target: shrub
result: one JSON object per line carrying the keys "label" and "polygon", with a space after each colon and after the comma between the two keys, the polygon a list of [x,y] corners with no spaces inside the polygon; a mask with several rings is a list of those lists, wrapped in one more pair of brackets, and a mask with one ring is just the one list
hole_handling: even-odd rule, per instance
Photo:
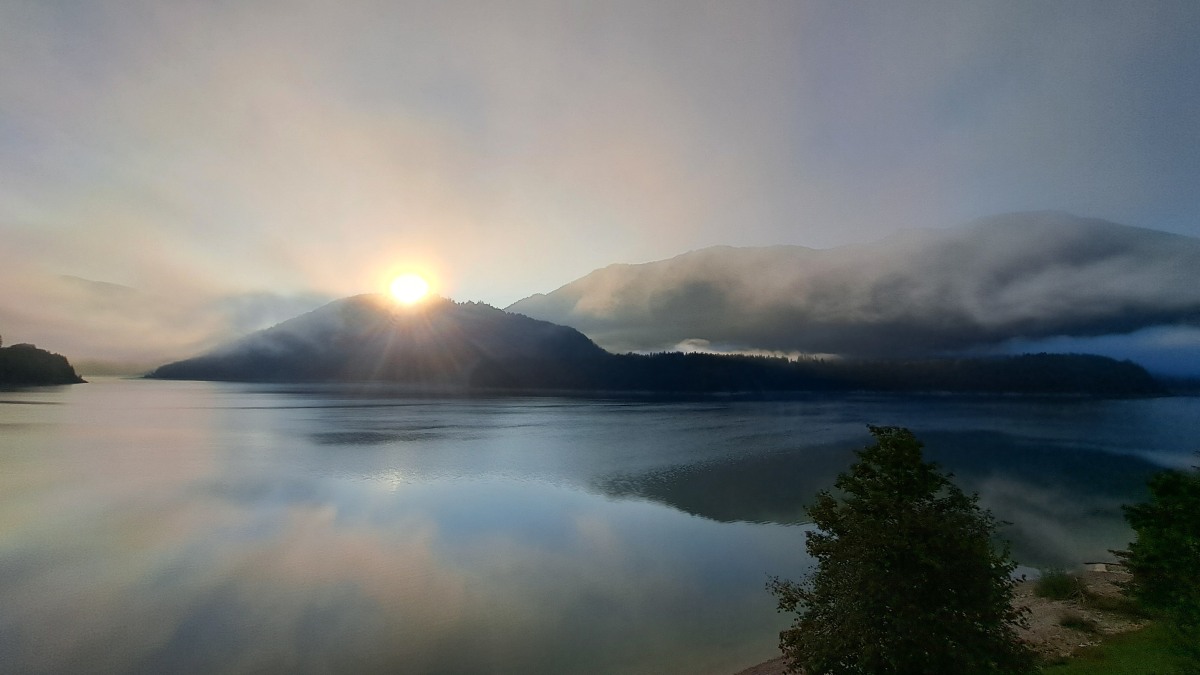
{"label": "shrub", "polygon": [[1200,470],[1166,471],[1156,474],[1149,480],[1150,500],[1145,503],[1125,507],[1125,517],[1137,535],[1128,551],[1116,552],[1125,562],[1132,575],[1129,590],[1133,598],[1152,610],[1162,612],[1171,635],[1180,670],[1187,673],[1200,673]]}
{"label": "shrub", "polygon": [[1035,583],[1034,592],[1036,596],[1054,600],[1061,600],[1084,599],[1086,592],[1086,586],[1078,576],[1059,570],[1052,570],[1043,574]]}
{"label": "shrub", "polygon": [[1124,596],[1108,596],[1087,594],[1084,599],[1088,607],[1102,611],[1120,614],[1135,618],[1144,619],[1150,618],[1153,614],[1131,599]]}
{"label": "shrub", "polygon": [[1098,628],[1097,622],[1078,613],[1071,611],[1067,611],[1061,615],[1058,624],[1064,627],[1085,632],[1095,633]]}
{"label": "shrub", "polygon": [[806,533],[806,548],[818,563],[811,578],[802,584],[774,578],[768,586],[777,597],[779,611],[797,613],[791,629],[781,632],[780,645],[790,669],[831,675],[852,674],[964,673],[1018,675],[1035,672],[1032,650],[1018,639],[1016,629],[1025,623],[1025,614],[1012,606],[1014,564],[992,541],[998,522],[920,455],[922,445],[906,428],[870,427],[877,442],[859,453],[859,461],[835,481],[840,498],[823,491],[808,511],[818,529]]}

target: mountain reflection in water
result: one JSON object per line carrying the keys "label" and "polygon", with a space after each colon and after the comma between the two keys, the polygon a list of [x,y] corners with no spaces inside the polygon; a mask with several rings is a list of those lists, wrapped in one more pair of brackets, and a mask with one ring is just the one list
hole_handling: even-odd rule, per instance
{"label": "mountain reflection in water", "polygon": [[[1000,432],[928,432],[919,435],[926,444],[926,457],[952,470],[960,487],[981,495],[981,504],[1006,521],[999,534],[1012,544],[1012,555],[1026,565],[1060,568],[1082,562],[1078,557],[1109,558],[1107,548],[1120,547],[1127,536],[1120,505],[1145,498],[1144,481],[1161,467],[1141,457],[1084,450],[1070,444],[1039,443]],[[824,447],[808,447],[789,453],[737,458],[703,464],[685,465],[637,475],[620,475],[596,482],[596,488],[615,497],[637,497],[664,503],[687,513],[723,522],[798,524],[809,522],[805,510],[818,490],[831,489],[837,475],[855,459],[852,451],[843,444]]]}
{"label": "mountain reflection in water", "polygon": [[1020,562],[1037,565],[1074,564],[1128,541],[1118,504],[1141,497],[1144,478],[1158,466],[1187,464],[1200,425],[1196,399],[1121,401],[853,398],[760,402],[506,398],[412,399],[375,389],[258,386],[109,380],[74,388],[6,393],[0,408],[0,660],[5,672],[587,672],[726,673],[772,655],[777,631],[787,624],[762,586],[768,575],[803,575],[803,507],[853,460],[853,451],[869,440],[865,424],[905,424],[927,443],[929,454],[1005,521]]}

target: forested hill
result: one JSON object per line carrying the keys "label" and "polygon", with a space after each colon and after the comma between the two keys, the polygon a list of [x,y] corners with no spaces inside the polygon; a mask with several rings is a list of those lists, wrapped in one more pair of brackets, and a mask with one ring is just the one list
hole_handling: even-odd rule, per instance
{"label": "forested hill", "polygon": [[46,351],[29,344],[16,344],[9,347],[0,347],[0,385],[16,385],[20,386],[73,384],[84,382],[64,356]]}
{"label": "forested hill", "polygon": [[342,382],[385,381],[438,389],[472,387],[478,373],[505,374],[514,363],[529,364],[541,374],[537,388],[563,387],[557,376],[584,369],[583,363],[606,361],[612,356],[574,329],[508,313],[482,303],[458,303],[437,297],[415,307],[401,307],[379,295],[362,295],[338,300],[318,309],[196,357],[159,367],[149,378],[275,382]]}
{"label": "forested hill", "polygon": [[[1145,369],[1134,363],[1101,356],[1078,354],[1031,354],[1014,356],[904,360],[796,359],[730,355],[665,353],[650,355],[621,354],[602,364],[592,364],[572,374],[554,373],[557,383],[581,390],[714,393],[718,392],[763,393],[843,391],[926,392],[1132,397],[1164,395],[1166,391]],[[548,373],[543,373],[535,362],[524,368],[512,363],[503,373],[478,373],[474,384],[498,388],[537,389]]]}
{"label": "forested hill", "polygon": [[837,391],[956,392],[1138,396],[1163,394],[1161,386],[1140,366],[1099,356],[1049,354],[988,358],[898,360],[812,359],[793,360],[753,356],[673,353],[613,355],[601,349],[576,330],[476,303],[457,303],[440,298],[415,308],[399,308],[382,297],[369,295],[343,299],[200,356],[160,367],[150,378],[274,382],[391,382],[434,389],[687,393],[765,393]]}

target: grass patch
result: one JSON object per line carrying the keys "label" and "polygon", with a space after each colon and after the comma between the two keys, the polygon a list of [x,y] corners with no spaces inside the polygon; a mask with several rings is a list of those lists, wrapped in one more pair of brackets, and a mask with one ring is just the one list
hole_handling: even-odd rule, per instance
{"label": "grass patch", "polygon": [[1145,619],[1152,618],[1152,613],[1148,611],[1126,596],[1103,596],[1088,594],[1084,598],[1087,606],[1102,611],[1123,615],[1134,618]]}
{"label": "grass patch", "polygon": [[1034,592],[1037,596],[1054,600],[1061,600],[1080,599],[1084,597],[1086,592],[1086,587],[1083,581],[1078,576],[1059,570],[1052,570],[1047,572],[1036,581],[1034,588]]}
{"label": "grass patch", "polygon": [[1167,628],[1161,624],[1153,624],[1139,631],[1106,637],[1100,645],[1083,649],[1065,663],[1043,668],[1043,675],[1163,675],[1174,672],[1170,651],[1170,640]]}
{"label": "grass patch", "polygon": [[1097,622],[1082,615],[1076,612],[1069,611],[1063,613],[1060,618],[1058,624],[1064,627],[1079,631],[1093,633],[1098,630],[1098,626]]}

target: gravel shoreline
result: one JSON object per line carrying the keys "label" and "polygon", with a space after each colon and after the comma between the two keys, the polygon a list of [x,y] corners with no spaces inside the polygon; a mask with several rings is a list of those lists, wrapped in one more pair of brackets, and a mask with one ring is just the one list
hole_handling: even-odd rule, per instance
{"label": "gravel shoreline", "polygon": [[[1143,628],[1148,622],[1120,612],[1102,610],[1082,598],[1061,601],[1038,597],[1034,592],[1035,580],[1026,580],[1017,583],[1014,604],[1029,608],[1029,627],[1021,632],[1022,639],[1029,643],[1044,661],[1051,663],[1068,658],[1081,648],[1097,644],[1103,636],[1128,632]],[[1088,595],[1095,598],[1116,599],[1123,597],[1119,584],[1129,579],[1129,574],[1122,571],[1089,571],[1078,572]],[[785,675],[785,665],[781,656],[737,672],[736,675]],[[1094,625],[1094,630],[1081,630],[1060,625],[1060,621],[1068,614],[1080,617]]]}

